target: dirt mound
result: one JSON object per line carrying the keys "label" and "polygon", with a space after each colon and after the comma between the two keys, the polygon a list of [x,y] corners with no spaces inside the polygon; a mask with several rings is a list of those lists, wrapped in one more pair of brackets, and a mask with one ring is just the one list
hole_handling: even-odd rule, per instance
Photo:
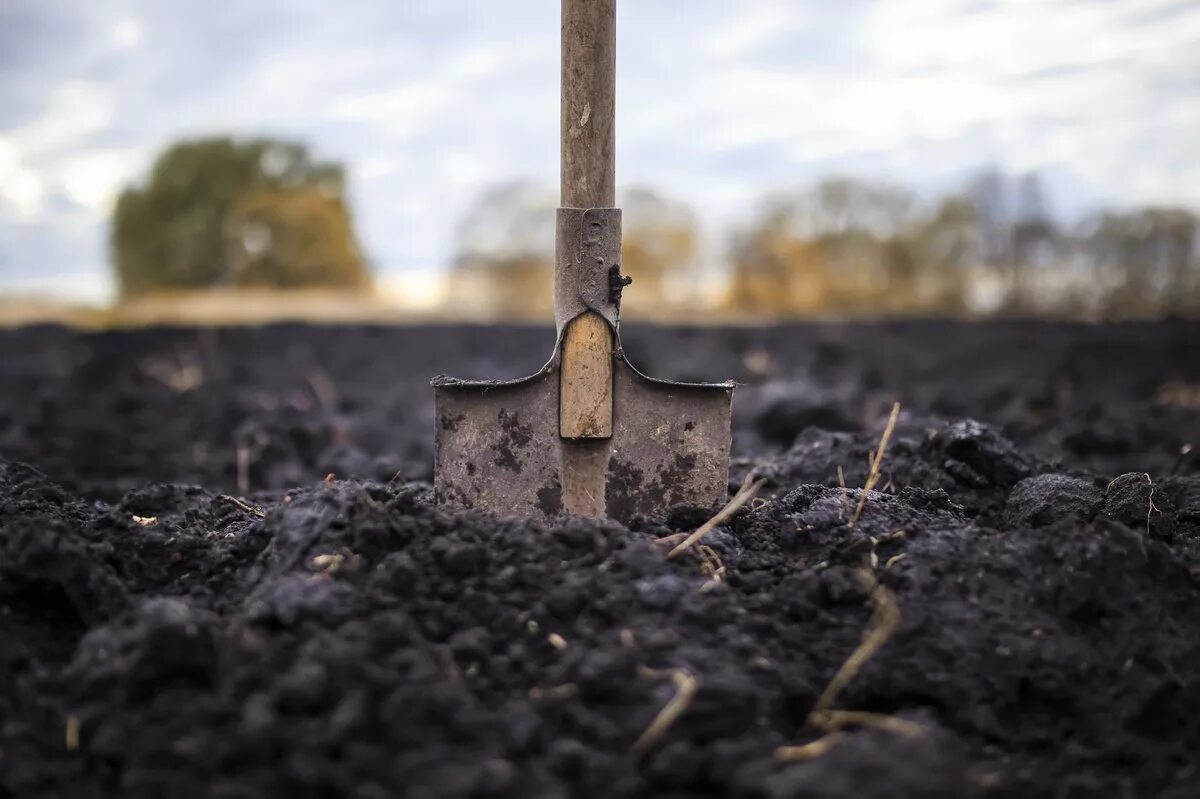
{"label": "dirt mound", "polygon": [[[124,475],[104,483],[90,466],[53,475],[67,444],[21,438],[31,412],[8,407],[7,450],[48,452],[36,466],[0,461],[0,796],[451,796],[1028,797],[1191,796],[1200,790],[1200,476],[1163,450],[1145,457],[1149,471],[1097,472],[1065,449],[1023,444],[1003,412],[975,422],[917,402],[900,415],[875,490],[864,494],[868,454],[878,443],[890,394],[910,388],[919,401],[932,395],[919,381],[866,396],[841,388],[839,431],[804,422],[805,392],[793,407],[779,386],[749,399],[733,482],[753,470],[766,480],[760,496],[704,540],[708,550],[671,559],[659,538],[699,526],[709,511],[681,506],[662,519],[542,523],[443,510],[434,504],[417,455],[401,455],[374,479],[306,480],[302,487],[236,495],[217,480],[210,489],[148,480],[114,497],[137,464],[152,479],[153,435],[133,430]],[[395,398],[356,400],[374,375],[297,414],[316,431],[308,453],[329,451],[329,425],[342,419],[345,451],[372,460],[360,431],[386,427]],[[317,468],[284,445],[254,477],[267,485]],[[256,409],[218,434],[275,419],[269,437],[301,442],[286,419]],[[841,350],[829,343],[811,372],[832,386]],[[226,368],[232,395],[239,354],[213,355],[208,375]],[[94,404],[112,414],[126,390],[118,379]],[[879,645],[856,669],[843,670],[866,638]],[[203,423],[189,417],[157,430],[200,434]],[[404,437],[424,423],[421,403],[411,399]],[[1192,430],[1200,423],[1181,409],[1159,418]],[[170,395],[194,404],[210,386]],[[1132,392],[1113,409],[1154,402]],[[40,386],[54,382],[21,360]],[[98,346],[69,338],[54,349]]]}

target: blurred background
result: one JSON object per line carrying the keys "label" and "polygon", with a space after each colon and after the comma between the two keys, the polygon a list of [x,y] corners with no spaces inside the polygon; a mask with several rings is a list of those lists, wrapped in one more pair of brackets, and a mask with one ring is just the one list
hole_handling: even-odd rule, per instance
{"label": "blurred background", "polygon": [[[626,319],[676,321],[917,315],[1097,318],[1200,314],[1200,5],[1190,0],[895,0],[824,2],[626,0],[619,5],[617,174],[625,220],[624,269],[636,281],[626,296]],[[0,4],[0,322],[58,319],[96,325],[169,321],[221,322],[278,318],[548,320],[558,168],[558,4],[552,0],[369,0],[338,4],[308,0],[238,0],[201,4],[179,0],[3,0]]]}

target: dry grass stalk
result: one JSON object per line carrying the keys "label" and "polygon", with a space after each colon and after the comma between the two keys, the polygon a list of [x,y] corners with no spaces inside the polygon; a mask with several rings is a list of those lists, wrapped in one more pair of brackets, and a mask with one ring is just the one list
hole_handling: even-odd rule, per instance
{"label": "dry grass stalk", "polygon": [[673,547],[685,540],[688,536],[688,533],[679,532],[655,539],[655,544],[663,546],[668,546]]}
{"label": "dry grass stalk", "polygon": [[1154,496],[1156,488],[1149,474],[1144,472],[1149,487],[1148,508],[1146,519],[1146,533],[1149,537],[1151,530],[1151,517],[1153,513],[1160,512],[1154,503]]}
{"label": "dry grass stalk", "polygon": [[79,718],[74,715],[69,715],[66,720],[65,733],[65,746],[68,751],[74,752],[79,749],[81,725]]}
{"label": "dry grass stalk", "polygon": [[253,506],[238,498],[230,495],[219,495],[219,499],[227,501],[233,504],[244,512],[262,519],[266,514],[263,509]]}
{"label": "dry grass stalk", "polygon": [[644,752],[658,742],[690,705],[698,688],[698,680],[685,670],[676,669],[670,674],[676,687],[676,693],[672,698],[659,712],[633,745],[633,752]]}
{"label": "dry grass stalk", "polygon": [[841,692],[867,661],[882,647],[898,626],[901,619],[900,611],[890,592],[876,581],[871,573],[865,570],[860,572],[860,579],[871,592],[871,598],[875,608],[869,625],[859,646],[844,663],[819,697],[809,717],[810,723],[815,723],[836,701]]}
{"label": "dry grass stalk", "polygon": [[842,495],[844,509],[848,509],[853,505],[845,479],[844,471],[842,466],[838,465],[837,470],[838,480]]}
{"label": "dry grass stalk", "polygon": [[710,546],[699,544],[693,551],[701,562],[701,572],[711,578],[699,588],[703,593],[709,590],[725,580],[726,568],[716,551]]}
{"label": "dry grass stalk", "polygon": [[243,494],[249,493],[249,478],[250,452],[248,446],[244,444],[239,444],[236,449],[235,457],[236,463],[236,479],[239,492]]}
{"label": "dry grass stalk", "polygon": [[775,759],[782,761],[801,761],[815,759],[822,756],[845,738],[844,734],[840,732],[834,732],[803,745],[781,746],[775,749]]}
{"label": "dry grass stalk", "polygon": [[821,712],[818,718],[810,719],[813,726],[835,734],[849,726],[860,726],[871,727],[908,737],[916,737],[927,733],[927,728],[921,724],[896,717],[891,715],[862,711],[838,710],[827,710]]}
{"label": "dry grass stalk", "polygon": [[530,698],[536,701],[544,699],[559,701],[564,701],[574,698],[578,693],[578,686],[573,683],[565,683],[544,689],[539,687],[530,688],[529,694]]}
{"label": "dry grass stalk", "polygon": [[890,592],[877,582],[870,571],[862,570],[858,578],[870,591],[875,610],[861,643],[841,667],[819,697],[806,721],[806,725],[829,734],[805,745],[778,747],[775,752],[776,758],[782,760],[804,760],[821,756],[840,740],[841,730],[848,726],[869,726],[908,736],[923,734],[926,730],[922,725],[892,716],[862,711],[834,710],[832,706],[848,683],[893,634],[901,619],[900,611]]}
{"label": "dry grass stalk", "polygon": [[667,558],[673,558],[685,552],[693,545],[718,526],[730,518],[738,509],[752,498],[766,481],[760,479],[752,482],[753,476],[751,472],[746,478],[738,492],[719,512],[688,536],[668,553]]}
{"label": "dry grass stalk", "polygon": [[869,454],[869,467],[868,476],[857,505],[849,523],[851,527],[855,525],[864,509],[869,493],[874,490],[880,478],[880,469],[889,442],[894,430],[901,406],[899,402],[894,402],[888,421],[882,434],[876,452]]}
{"label": "dry grass stalk", "polygon": [[[880,538],[873,536],[869,536],[870,546],[868,557],[869,568],[873,571],[877,570],[879,564],[878,549],[880,544],[904,539],[907,533],[901,529]],[[884,565],[885,569],[899,559],[903,558],[903,555],[898,555],[889,559]]]}

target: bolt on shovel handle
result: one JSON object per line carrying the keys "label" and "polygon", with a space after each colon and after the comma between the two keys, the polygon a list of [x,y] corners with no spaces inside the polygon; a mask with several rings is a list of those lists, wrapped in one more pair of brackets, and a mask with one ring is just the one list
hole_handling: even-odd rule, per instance
{"label": "bolt on shovel handle", "polygon": [[[561,111],[560,206],[567,208],[610,208],[615,203],[615,0],[561,0]],[[613,415],[613,332],[607,320],[592,310],[571,319],[562,334],[559,417],[560,436],[570,439],[604,439],[612,437]]]}

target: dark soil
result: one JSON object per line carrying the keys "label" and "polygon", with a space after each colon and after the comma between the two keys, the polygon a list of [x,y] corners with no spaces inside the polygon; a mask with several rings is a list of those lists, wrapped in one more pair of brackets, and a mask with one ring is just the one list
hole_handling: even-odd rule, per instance
{"label": "dark soil", "polygon": [[[432,374],[503,377],[534,371],[551,340],[544,329],[276,327],[234,330],[156,330],[86,335],[50,327],[0,333],[0,797],[520,796],[959,797],[1200,797],[1200,455],[1181,452],[1200,438],[1200,325],[1177,322],[1092,327],[1025,323],[969,325],[917,323],[626,332],[633,362],[660,377],[737,379],[734,486],[752,469],[767,479],[761,497],[705,539],[726,570],[714,581],[698,557],[667,558],[654,538],[699,526],[712,509],[683,508],[629,525],[577,520],[548,524],[439,509],[431,500]],[[835,698],[834,709],[875,713],[805,760],[780,760],[775,749],[822,739],[811,713],[819,697],[893,599],[901,622]],[[904,404],[877,486],[852,526],[873,449],[893,400]],[[665,732],[639,749],[634,744],[678,690],[684,672],[695,679],[695,695]]]}

